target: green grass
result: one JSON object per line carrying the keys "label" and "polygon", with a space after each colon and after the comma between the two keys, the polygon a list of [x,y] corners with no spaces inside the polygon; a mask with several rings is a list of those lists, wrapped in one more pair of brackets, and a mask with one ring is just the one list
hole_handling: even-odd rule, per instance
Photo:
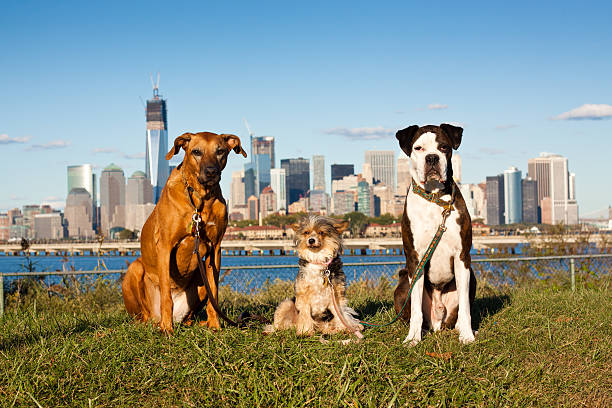
{"label": "green grass", "polygon": [[[259,325],[244,330],[229,328],[215,333],[199,326],[177,326],[173,337],[162,336],[154,326],[132,322],[125,312],[117,288],[100,284],[93,290],[66,291],[63,298],[51,296],[34,284],[25,296],[9,298],[6,315],[0,321],[0,406],[138,406],[287,407],[292,406],[361,407],[414,406],[491,406],[574,406],[612,407],[612,320],[609,281],[603,278],[597,285],[571,292],[565,288],[537,287],[500,292],[491,289],[479,291],[473,315],[474,324],[479,330],[476,342],[466,346],[459,345],[456,332],[449,331],[426,335],[417,347],[405,347],[401,342],[407,333],[407,326],[401,323],[382,329],[366,330],[364,342],[342,345],[337,342],[322,344],[318,337],[300,338],[289,332],[264,336]],[[351,304],[368,318],[382,322],[392,319],[391,302],[392,284],[373,287],[363,284],[349,289]],[[249,298],[226,294],[240,308],[258,309],[270,316],[280,296],[262,296],[249,304]],[[345,339],[349,336],[334,336],[330,340]]]}

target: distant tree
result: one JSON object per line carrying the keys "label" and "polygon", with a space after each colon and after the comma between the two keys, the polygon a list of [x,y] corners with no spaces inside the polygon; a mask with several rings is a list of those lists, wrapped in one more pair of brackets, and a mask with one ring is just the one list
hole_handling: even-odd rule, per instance
{"label": "distant tree", "polygon": [[342,215],[344,220],[349,220],[349,228],[354,236],[361,235],[364,231],[369,222],[368,221],[368,217],[364,214],[360,212],[353,212]]}
{"label": "distant tree", "polygon": [[388,213],[384,214],[383,214],[378,217],[374,217],[369,219],[370,223],[374,223],[382,225],[389,225],[395,223],[399,221],[399,218],[392,215]]}

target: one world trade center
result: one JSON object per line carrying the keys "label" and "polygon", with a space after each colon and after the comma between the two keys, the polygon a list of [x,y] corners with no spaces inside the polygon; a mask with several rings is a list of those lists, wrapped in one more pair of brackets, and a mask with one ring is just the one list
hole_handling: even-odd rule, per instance
{"label": "one world trade center", "polygon": [[146,176],[150,181],[152,185],[154,194],[154,202],[157,203],[169,175],[169,167],[168,162],[165,158],[168,149],[167,116],[166,100],[159,96],[158,84],[155,84],[153,90],[153,99],[147,100],[146,109]]}

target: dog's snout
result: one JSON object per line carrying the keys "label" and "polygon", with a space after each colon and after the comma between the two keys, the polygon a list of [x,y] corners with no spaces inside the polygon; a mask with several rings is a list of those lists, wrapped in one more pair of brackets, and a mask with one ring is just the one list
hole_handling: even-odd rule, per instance
{"label": "dog's snout", "polygon": [[439,156],[436,154],[428,154],[425,158],[426,163],[430,165],[435,165],[439,163]]}
{"label": "dog's snout", "polygon": [[219,174],[219,170],[215,167],[211,166],[207,166],[209,167],[206,167],[204,172],[206,177],[213,177],[218,175]]}
{"label": "dog's snout", "polygon": [[317,242],[316,241],[315,239],[311,237],[311,238],[308,239],[308,243],[309,245],[313,245]]}

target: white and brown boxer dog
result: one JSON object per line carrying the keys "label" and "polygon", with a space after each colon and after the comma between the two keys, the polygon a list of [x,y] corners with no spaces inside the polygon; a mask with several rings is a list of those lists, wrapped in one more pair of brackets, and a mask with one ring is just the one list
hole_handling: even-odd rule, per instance
{"label": "white and brown boxer dog", "polygon": [[464,343],[475,341],[471,325],[471,309],[476,290],[476,279],[471,267],[470,251],[472,244],[471,220],[463,198],[453,179],[451,159],[453,149],[457,150],[461,142],[463,129],[449,124],[437,126],[430,125],[421,127],[414,125],[397,132],[396,136],[402,149],[410,157],[412,184],[408,190],[402,221],[402,234],[406,260],[406,268],[400,271],[398,286],[394,293],[394,304],[397,314],[402,309],[418,264],[427,249],[443,220],[442,211],[451,204],[452,210],[445,223],[446,229],[430,261],[425,264],[423,276],[417,280],[409,301],[402,313],[402,318],[410,322],[408,335],[404,341],[414,345],[422,339],[422,329],[438,331],[442,328],[458,328],[460,341]]}

